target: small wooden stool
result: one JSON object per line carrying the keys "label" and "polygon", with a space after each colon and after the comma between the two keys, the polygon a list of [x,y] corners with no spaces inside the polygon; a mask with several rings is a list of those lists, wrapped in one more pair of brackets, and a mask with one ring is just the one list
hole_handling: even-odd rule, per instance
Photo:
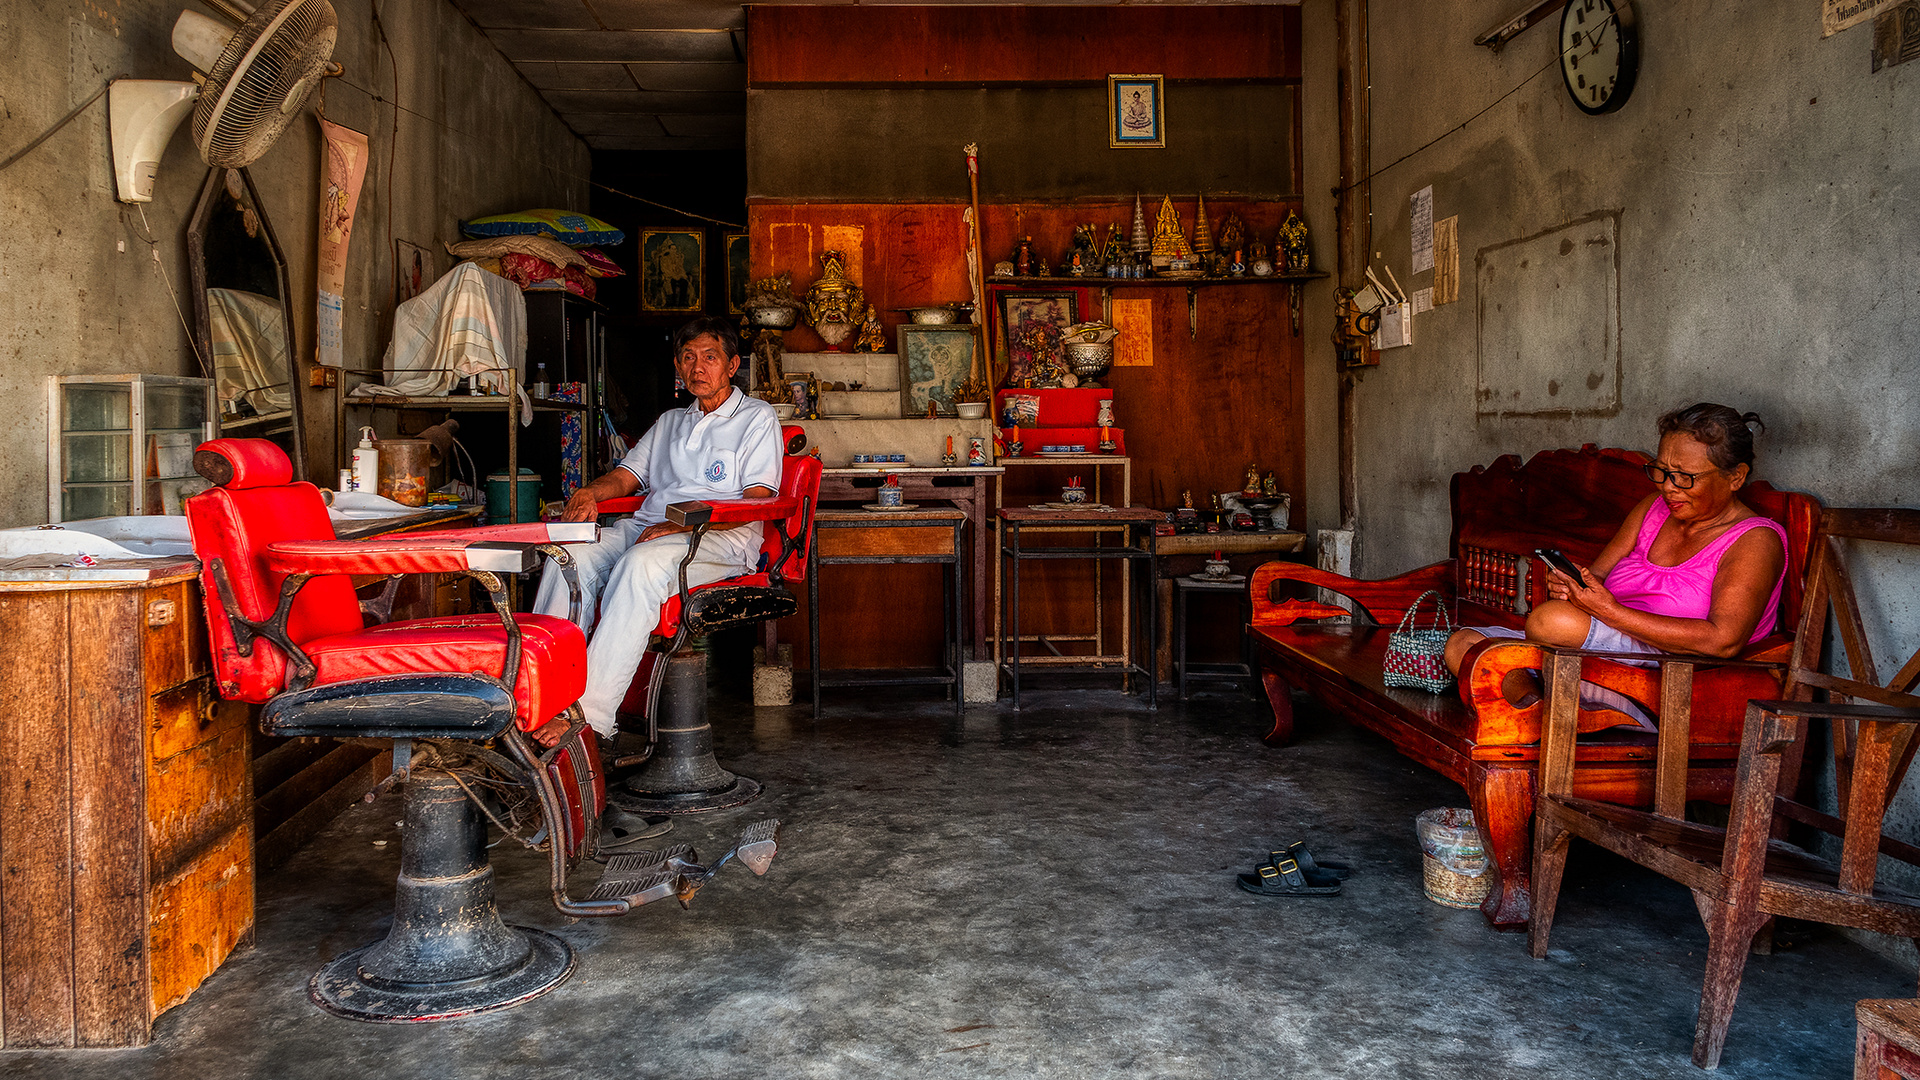
{"label": "small wooden stool", "polygon": [[1920,1080],[1920,1000],[1912,999],[1860,1000],[1856,1006],[1857,1034],[1854,1080]]}

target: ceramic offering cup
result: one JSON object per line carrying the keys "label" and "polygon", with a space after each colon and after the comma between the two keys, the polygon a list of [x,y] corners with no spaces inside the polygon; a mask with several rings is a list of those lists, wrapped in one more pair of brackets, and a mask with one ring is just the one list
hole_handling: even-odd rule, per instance
{"label": "ceramic offering cup", "polygon": [[1016,457],[1023,456],[1024,442],[1020,440],[1014,440],[1006,444],[1009,456]]}
{"label": "ceramic offering cup", "polygon": [[865,464],[870,462],[870,455],[863,453],[855,453],[852,457],[852,463],[857,464]]}
{"label": "ceramic offering cup", "polygon": [[1069,486],[1062,489],[1062,503],[1077,504],[1086,502],[1087,498],[1086,488]]}
{"label": "ceramic offering cup", "polygon": [[903,505],[903,493],[895,478],[889,477],[887,483],[878,489],[876,501],[879,506],[896,507]]}
{"label": "ceramic offering cup", "polygon": [[1216,553],[1215,557],[1206,561],[1205,566],[1205,573],[1208,578],[1218,580],[1227,579],[1231,574],[1231,563]]}

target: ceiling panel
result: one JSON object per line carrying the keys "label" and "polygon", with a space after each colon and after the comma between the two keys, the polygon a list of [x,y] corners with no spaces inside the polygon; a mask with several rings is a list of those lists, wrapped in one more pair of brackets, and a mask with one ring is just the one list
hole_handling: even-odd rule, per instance
{"label": "ceiling panel", "polygon": [[563,116],[578,113],[715,113],[744,115],[745,93],[687,93],[624,91],[567,91],[547,91],[545,97]]}
{"label": "ceiling panel", "polygon": [[746,23],[744,6],[738,2],[728,3],[723,0],[584,0],[607,28],[624,30],[744,28]]}
{"label": "ceiling panel", "polygon": [[457,6],[478,25],[484,28],[515,27],[557,29],[595,29],[601,26],[583,0],[457,0]]}
{"label": "ceiling panel", "polygon": [[493,30],[487,35],[505,56],[517,63],[531,61],[617,61],[736,62],[740,57],[730,31],[701,32],[530,30]]}
{"label": "ceiling panel", "polygon": [[662,137],[669,133],[662,123],[662,118],[652,114],[608,113],[577,113],[564,117],[574,131],[584,137],[599,135],[628,135]]}
{"label": "ceiling panel", "polygon": [[656,118],[669,134],[676,136],[730,136],[744,145],[745,125],[745,116],[743,111],[740,115],[664,115]]}
{"label": "ceiling panel", "polygon": [[538,61],[521,63],[516,66],[534,87],[544,92],[562,90],[612,90],[633,89],[635,85],[627,67],[613,63],[561,63]]}
{"label": "ceiling panel", "polygon": [[742,148],[743,140],[738,137],[688,137],[617,135],[590,135],[584,137],[588,145],[597,150],[621,150],[666,152],[689,151],[736,151]]}
{"label": "ceiling panel", "polygon": [[626,66],[633,83],[643,90],[662,91],[744,91],[746,86],[746,65],[742,63],[726,64],[633,63]]}

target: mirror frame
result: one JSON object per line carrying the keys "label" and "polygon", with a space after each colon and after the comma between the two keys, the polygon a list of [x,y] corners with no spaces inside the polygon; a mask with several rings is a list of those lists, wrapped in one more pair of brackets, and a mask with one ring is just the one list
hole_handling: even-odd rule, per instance
{"label": "mirror frame", "polygon": [[[307,468],[306,437],[303,402],[304,388],[300,374],[287,261],[275,235],[265,208],[247,168],[237,169],[260,224],[262,236],[273,260],[280,292],[279,300],[286,331],[291,433],[291,456],[295,481],[311,481]],[[194,347],[212,365],[211,319],[207,295],[207,275],[205,261],[206,230],[222,184],[223,169],[210,168],[187,226],[187,246],[194,314]]]}

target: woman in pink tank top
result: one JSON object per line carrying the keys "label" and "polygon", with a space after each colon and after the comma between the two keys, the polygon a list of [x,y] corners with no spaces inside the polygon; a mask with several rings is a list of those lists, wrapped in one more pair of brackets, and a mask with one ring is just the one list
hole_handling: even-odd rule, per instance
{"label": "woman in pink tank top", "polygon": [[[1786,565],[1785,529],[1741,502],[1737,494],[1752,474],[1752,426],[1762,426],[1757,416],[1704,402],[1661,416],[1658,457],[1645,468],[1659,489],[1630,512],[1613,538],[1577,581],[1550,569],[1547,600],[1528,616],[1524,637],[1549,644],[1621,652],[1667,652],[1731,658],[1749,643],[1774,632]],[[1521,636],[1500,628],[1471,628],[1459,630],[1448,643],[1446,662],[1456,672],[1468,648],[1487,637]],[[1505,689],[1517,705],[1534,687],[1516,685]]]}

